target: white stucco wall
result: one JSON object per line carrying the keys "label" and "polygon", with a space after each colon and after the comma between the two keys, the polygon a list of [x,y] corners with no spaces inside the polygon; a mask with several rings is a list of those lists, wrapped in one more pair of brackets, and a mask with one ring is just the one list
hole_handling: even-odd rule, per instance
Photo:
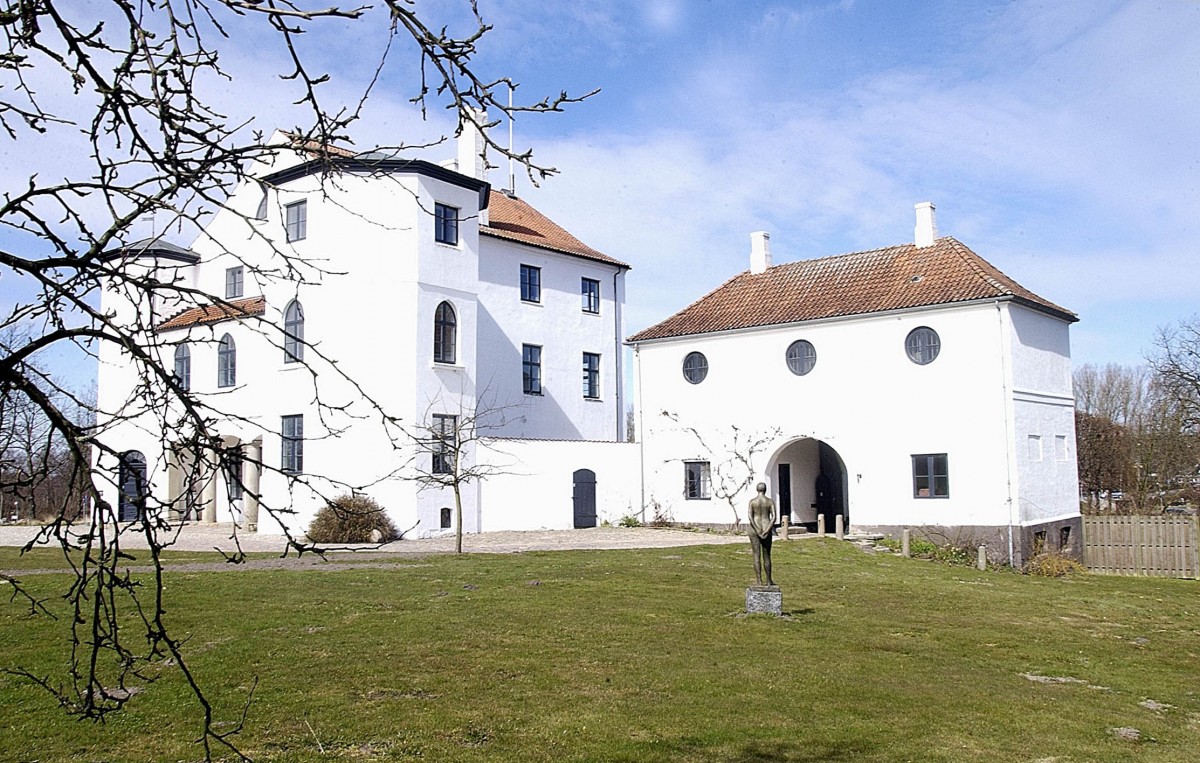
{"label": "white stucco wall", "polygon": [[[624,299],[624,270],[615,266],[527,246],[487,235],[481,237],[485,252],[479,263],[479,392],[504,414],[493,418],[495,436],[556,439],[611,440],[623,439],[623,403],[620,399],[623,351],[620,306]],[[522,388],[522,344],[542,346],[542,395],[525,395]],[[582,353],[600,354],[600,399],[584,399],[582,385]],[[541,302],[535,303],[520,300],[520,265],[541,268]],[[599,281],[601,302],[599,314],[586,313],[582,308],[580,289],[582,277]]]}
{"label": "white stucco wall", "polygon": [[1078,484],[1074,414],[1068,322],[1014,304],[1008,309],[1013,384],[1014,454],[1020,524],[1027,525],[1078,515]]}
{"label": "white stucco wall", "polygon": [[[767,440],[754,461],[755,481],[764,480],[776,498],[777,454],[787,444],[806,438],[823,441],[836,450],[844,465],[851,525],[1004,525],[1017,521],[1010,497],[1015,498],[1008,368],[1004,347],[1008,337],[1003,304],[985,303],[808,323],[799,325],[645,343],[638,349],[639,429],[645,446],[646,493],[681,521],[730,522],[731,507],[720,500],[684,500],[683,460],[711,460],[714,470],[727,456],[735,425],[743,442],[753,437]],[[947,453],[950,489],[948,498],[913,498],[912,455]],[[921,367],[908,359],[903,345],[909,330],[925,325],[938,332],[942,349],[936,361]],[[816,347],[817,364],[807,376],[792,375],[785,363],[786,348],[795,339],[807,339]],[[703,384],[685,382],[681,370],[684,355],[695,349],[707,355],[710,370]],[[807,508],[812,489],[793,484],[793,505]],[[733,501],[742,518],[753,487],[743,490]],[[810,465],[792,468],[793,481],[812,478]]]}
{"label": "white stucco wall", "polygon": [[479,456],[480,462],[494,465],[502,472],[479,484],[479,498],[483,519],[483,530],[569,529],[573,527],[573,474],[581,468],[595,472],[597,523],[609,522],[614,524],[627,515],[637,516],[640,508],[640,485],[638,479],[638,446],[632,443],[496,439],[484,443]]}
{"label": "white stucco wall", "polygon": [[[243,298],[264,296],[264,315],[147,335],[146,344],[164,343],[162,366],[171,369],[174,346],[186,340],[191,350],[191,389],[202,403],[212,404],[214,428],[227,445],[261,443],[262,462],[260,530],[303,530],[327,497],[358,487],[383,504],[399,527],[418,535],[440,532],[441,509],[454,504],[449,489],[418,489],[413,471],[428,470],[430,455],[394,429],[421,430],[436,412],[471,418],[479,396],[508,418],[500,432],[603,440],[623,434],[620,394],[622,269],[478,234],[478,192],[430,175],[410,174],[370,176],[343,174],[329,181],[306,175],[267,189],[267,219],[253,220],[264,190],[253,177],[242,184],[191,247],[201,258],[199,265],[173,269],[171,276],[212,295],[224,298],[226,268],[245,267]],[[119,425],[111,441],[146,454],[152,493],[163,502],[183,484],[179,469],[168,469],[165,444],[178,439],[168,416],[148,415]],[[119,351],[102,348],[99,402],[112,408],[135,388],[136,379]],[[282,416],[304,415],[304,473],[296,479],[280,474]],[[456,359],[451,365],[433,362],[434,311],[443,300],[453,305],[457,321]],[[303,364],[284,362],[282,310],[295,298],[304,306],[306,347]],[[542,343],[546,395],[536,399],[521,394],[520,342]],[[435,243],[432,211],[436,202],[462,209],[457,246]],[[543,267],[543,303],[536,312],[519,302],[519,266],[522,262]],[[217,342],[228,332],[237,346],[237,385],[217,388]],[[307,204],[307,232],[303,240],[285,242],[284,205],[304,199]],[[583,400],[582,352],[601,354],[600,400]],[[488,525],[477,484],[464,489],[464,529],[473,533]],[[246,501],[228,501],[223,475],[216,475],[216,521],[241,520]],[[582,311],[578,284],[583,276],[600,281],[602,302],[599,316]],[[206,300],[201,298],[157,306],[151,325]],[[538,481],[558,471],[558,456],[522,469]],[[519,521],[506,500],[497,499],[498,525]],[[282,154],[279,163],[250,168],[253,175],[264,176],[296,161]],[[109,293],[105,306],[132,314],[135,307]],[[393,438],[380,424],[391,418]]]}

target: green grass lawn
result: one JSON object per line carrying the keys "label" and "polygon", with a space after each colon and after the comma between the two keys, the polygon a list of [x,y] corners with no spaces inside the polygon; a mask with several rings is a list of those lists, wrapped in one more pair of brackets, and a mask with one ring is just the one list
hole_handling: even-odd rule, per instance
{"label": "green grass lawn", "polygon": [[[240,745],[258,761],[487,760],[552,761],[1115,761],[1194,762],[1200,749],[1200,592],[1196,582],[1085,576],[1039,579],[869,554],[832,540],[776,544],[775,576],[784,589],[785,618],[739,616],[752,574],[747,545],[624,551],[437,556],[384,569],[170,573],[167,582],[169,619],[192,636],[184,649],[225,721],[235,721],[254,678],[259,682]],[[42,691],[12,676],[0,676],[0,761],[190,761],[198,759],[196,710],[176,669],[164,668],[162,679],[145,687],[119,716],[100,726],[68,717]],[[33,618],[19,601],[0,607],[0,664],[61,674],[65,661],[64,623]],[[46,595],[63,586],[64,576],[30,576],[26,583]],[[1118,739],[1111,729],[1138,728],[1138,741]],[[11,552],[3,551],[0,568],[13,569]],[[1140,705],[1148,699],[1169,707],[1156,710]],[[1025,674],[1072,681],[1032,681]]]}

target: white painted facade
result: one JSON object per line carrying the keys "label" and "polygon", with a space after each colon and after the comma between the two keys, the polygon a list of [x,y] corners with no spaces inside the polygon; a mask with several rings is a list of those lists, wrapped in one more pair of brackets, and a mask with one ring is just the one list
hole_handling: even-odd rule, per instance
{"label": "white painted facade", "polygon": [[[153,497],[203,521],[238,521],[264,531],[303,530],[325,498],[353,488],[369,494],[388,510],[398,527],[419,534],[445,531],[443,509],[454,504],[449,489],[419,489],[413,475],[430,469],[431,454],[399,435],[399,428],[420,429],[436,414],[482,417],[488,436],[584,442],[623,440],[624,422],[620,390],[625,266],[487,233],[489,187],[480,179],[423,162],[380,161],[369,167],[344,162],[331,177],[306,168],[304,153],[282,152],[269,164],[257,164],[191,247],[195,263],[158,256],[156,248],[124,254],[126,268],[158,268],[159,278],[197,289],[196,296],[172,297],[141,325],[158,325],[187,309],[212,302],[206,294],[232,302],[261,296],[266,305],[260,314],[160,330],[141,336],[143,346],[171,370],[176,346],[186,342],[191,354],[191,392],[209,406],[224,447],[241,450],[246,495],[232,498],[223,471],[193,461],[213,461],[212,450],[180,443],[171,423],[179,412],[146,400],[125,354],[106,346],[101,353],[98,396],[101,410],[116,411],[126,399],[147,407],[145,415],[100,424],[112,429],[108,441],[146,456],[148,487]],[[464,529],[469,532],[514,521],[509,506],[483,504],[479,488],[464,491]],[[453,362],[434,362],[434,315],[441,303],[451,304],[457,322]],[[284,313],[294,299],[304,307],[304,362],[289,362],[284,349]],[[303,416],[303,466],[297,474],[284,474],[283,417]],[[521,345],[542,347],[542,394],[524,394]],[[435,203],[459,209],[456,244],[435,242]],[[537,305],[520,301],[520,264],[536,264],[542,274],[543,296]],[[218,345],[227,334],[236,346],[236,384],[218,387]],[[287,206],[299,202],[306,206],[306,235],[290,243],[285,235]],[[598,395],[584,398],[583,352],[600,355]],[[131,319],[134,308],[116,283],[102,295],[102,306]],[[581,310],[581,278],[600,282],[598,311]],[[243,267],[243,292],[226,295],[227,270]],[[561,526],[561,518],[547,514],[545,520],[529,517],[528,527]],[[586,469],[587,447],[576,464],[554,459],[553,468]],[[116,473],[113,455],[99,455],[97,464]],[[479,457],[469,444],[462,457]],[[264,192],[266,215],[257,220]]]}
{"label": "white painted facade", "polygon": [[[825,470],[834,510],[852,529],[896,533],[903,528],[938,528],[955,540],[986,540],[994,557],[1018,560],[1027,556],[1036,534],[1050,527],[1049,548],[1057,548],[1063,526],[1076,528],[1067,545],[1078,543],[1078,501],[1068,322],[1007,297],[760,327],[635,341],[638,432],[642,440],[645,501],[678,522],[727,524],[744,518],[757,481],[766,482],[769,494],[795,523],[815,527],[818,512],[817,479]],[[946,497],[918,497],[913,457],[945,453],[949,488]],[[940,354],[925,366],[911,361],[904,345],[910,330],[931,327],[940,336]],[[816,364],[805,376],[792,373],[786,361],[787,348],[795,340],[808,340],[816,350]],[[684,378],[684,360],[693,351],[705,355],[708,375],[698,384]],[[708,463],[708,491],[688,490],[687,462]],[[759,239],[752,246],[751,273],[765,272]],[[752,458],[749,471],[733,454]]]}

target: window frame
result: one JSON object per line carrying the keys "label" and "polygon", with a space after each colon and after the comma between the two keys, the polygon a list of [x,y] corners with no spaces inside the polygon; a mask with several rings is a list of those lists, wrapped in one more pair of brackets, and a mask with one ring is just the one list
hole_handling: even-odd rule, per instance
{"label": "window frame", "polygon": [[520,268],[520,298],[522,302],[541,304],[541,267],[521,263]]}
{"label": "window frame", "polygon": [[217,388],[231,388],[236,386],[237,372],[237,352],[236,343],[231,334],[227,333],[219,340],[217,354]]}
{"label": "window frame", "polygon": [[191,354],[189,344],[184,342],[176,346],[174,353],[173,364],[174,362],[173,374],[177,383],[183,391],[190,391],[191,365]]}
{"label": "window frame", "polygon": [[[135,521],[145,515],[147,499],[149,495],[149,485],[147,477],[147,461],[144,454],[137,450],[130,450],[120,453],[118,467],[118,521]],[[132,517],[125,519],[127,513],[132,513]],[[132,486],[132,493],[127,491]]]}
{"label": "window frame", "polygon": [[930,364],[940,355],[941,345],[940,337],[935,330],[927,326],[920,326],[911,330],[906,336],[904,345],[906,354],[910,361],[921,366]]}
{"label": "window frame", "polygon": [[234,299],[244,297],[244,266],[239,265],[225,269],[225,299]]}
{"label": "window frame", "polygon": [[431,414],[432,422],[430,428],[431,473],[437,475],[453,475],[453,465],[449,458],[454,455],[458,447],[457,436],[457,415],[447,414]]}
{"label": "window frame", "polygon": [[601,357],[600,353],[582,352],[583,388],[583,398],[590,400],[600,400],[600,363]]}
{"label": "window frame", "polygon": [[257,221],[266,221],[268,213],[268,188],[260,182],[259,186],[261,191],[261,195],[253,219]]}
{"label": "window frame", "polygon": [[711,500],[711,465],[709,461],[697,460],[684,460],[684,500]]}
{"label": "window frame", "polygon": [[601,302],[600,295],[600,281],[596,279],[581,277],[581,305],[583,313],[599,315]]}
{"label": "window frame", "polygon": [[455,309],[449,301],[441,301],[435,309],[434,322],[433,353],[433,363],[456,364],[457,318]]}
{"label": "window frame", "polygon": [[[948,453],[925,453],[912,455],[913,493],[913,499],[946,499],[950,497],[948,458]],[[923,496],[922,490],[928,491]]]}
{"label": "window frame", "polygon": [[222,454],[222,465],[226,486],[228,500],[232,501],[242,499],[244,494],[244,460],[240,447],[231,447],[225,449]]}
{"label": "window frame", "polygon": [[523,393],[527,395],[543,395],[542,372],[542,345],[522,344],[522,383]]}
{"label": "window frame", "polygon": [[286,474],[302,474],[304,469],[304,437],[303,414],[281,415],[281,452],[280,471]]}
{"label": "window frame", "polygon": [[709,365],[706,357],[702,352],[696,351],[692,351],[687,354],[683,360],[682,365],[682,373],[686,381],[693,385],[697,385],[703,382],[707,377],[709,370]]}
{"label": "window frame", "polygon": [[296,298],[289,302],[284,311],[284,339],[283,344],[285,364],[303,362],[304,350],[305,317],[302,305]]}
{"label": "window frame", "polygon": [[458,246],[459,240],[459,232],[460,208],[439,202],[434,203],[434,240],[438,243],[450,246]]}
{"label": "window frame", "polygon": [[799,339],[790,343],[785,353],[785,361],[789,371],[798,376],[805,376],[813,370],[817,361],[817,354],[814,346],[809,340]]}
{"label": "window frame", "polygon": [[285,231],[285,239],[289,243],[307,239],[307,200],[303,199],[285,205],[284,209]]}

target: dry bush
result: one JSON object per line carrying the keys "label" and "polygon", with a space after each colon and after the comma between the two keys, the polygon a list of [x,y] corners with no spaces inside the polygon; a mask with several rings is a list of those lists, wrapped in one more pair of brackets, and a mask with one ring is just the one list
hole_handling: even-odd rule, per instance
{"label": "dry bush", "polygon": [[[318,512],[307,531],[308,538],[315,543],[353,543],[390,542],[399,538],[399,532],[382,507],[369,496],[347,494],[335,498]],[[378,531],[378,538],[372,538],[372,531]]]}
{"label": "dry bush", "polygon": [[1024,566],[1022,570],[1025,574],[1046,577],[1062,577],[1070,574],[1086,572],[1086,568],[1076,559],[1058,552],[1045,552],[1032,557]]}

